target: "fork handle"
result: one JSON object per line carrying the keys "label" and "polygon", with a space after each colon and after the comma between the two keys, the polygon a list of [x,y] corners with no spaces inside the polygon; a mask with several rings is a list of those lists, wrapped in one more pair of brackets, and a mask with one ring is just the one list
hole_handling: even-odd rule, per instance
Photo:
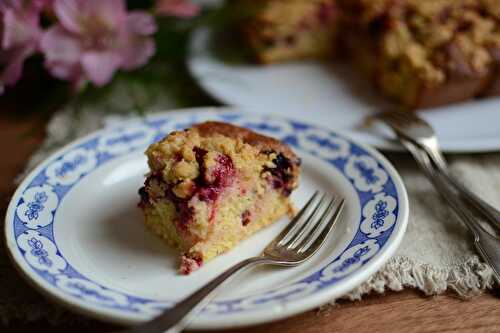
{"label": "fork handle", "polygon": [[262,257],[253,257],[238,263],[231,267],[183,300],[150,321],[124,330],[119,331],[116,333],[177,333],[182,331],[188,324],[191,315],[201,310],[216,295],[216,291],[224,284],[230,281],[238,273],[242,272],[260,264],[266,263],[268,260]]}
{"label": "fork handle", "polygon": [[464,186],[447,168],[447,164],[442,154],[431,149],[426,149],[422,147],[427,152],[431,159],[437,167],[437,170],[442,174],[444,179],[457,190],[463,199],[478,212],[482,215],[489,224],[498,231],[500,231],[500,212],[494,207],[479,197]]}
{"label": "fork handle", "polygon": [[475,221],[473,216],[471,214],[454,195],[454,193],[447,188],[446,184],[443,180],[438,178],[439,179],[435,179],[436,186],[441,192],[443,197],[453,209],[458,216],[470,229],[474,237],[474,244],[479,253],[488,265],[492,268],[495,279],[500,285],[500,240],[491,234]]}
{"label": "fork handle", "polygon": [[401,142],[411,153],[419,165],[423,170],[438,191],[438,192],[468,228],[474,236],[474,243],[480,255],[492,269],[496,280],[500,285],[500,239],[492,235],[479,224],[465,207],[444,179],[443,175],[437,172],[434,168],[425,150],[421,150],[419,147],[405,139],[401,137]]}
{"label": "fork handle", "polygon": [[439,178],[435,180],[436,186],[441,192],[442,197],[444,198],[453,209],[458,216],[470,229],[474,237],[474,244],[479,253],[488,265],[492,268],[496,280],[500,285],[500,240],[485,230],[474,219],[474,218],[467,209],[463,207],[462,203],[455,197],[453,192],[449,190],[443,180]]}

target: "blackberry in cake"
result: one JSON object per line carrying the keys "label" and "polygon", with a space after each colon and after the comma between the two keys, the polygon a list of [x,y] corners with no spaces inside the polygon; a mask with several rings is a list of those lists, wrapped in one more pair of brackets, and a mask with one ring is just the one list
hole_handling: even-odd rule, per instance
{"label": "blackberry in cake", "polygon": [[182,252],[180,270],[184,274],[188,274],[216,256],[234,247],[237,243],[277,220],[284,215],[293,213],[289,196],[298,185],[299,168],[300,160],[289,147],[272,138],[258,134],[246,129],[220,122],[206,122],[185,130],[173,132],[160,141],[151,145],[146,152],[150,169],[143,188],[139,191],[141,198],[139,205],[143,210],[146,225],[171,245]]}
{"label": "blackberry in cake", "polygon": [[270,63],[288,60],[310,58],[322,58],[327,57],[333,53],[335,43],[337,11],[333,0],[238,0],[230,1],[232,5],[243,6],[250,14],[242,25],[245,38],[260,62],[265,63]]}

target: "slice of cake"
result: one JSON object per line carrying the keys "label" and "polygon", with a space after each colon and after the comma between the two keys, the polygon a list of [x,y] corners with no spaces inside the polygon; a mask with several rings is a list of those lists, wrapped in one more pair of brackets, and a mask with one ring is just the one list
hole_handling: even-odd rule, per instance
{"label": "slice of cake", "polygon": [[263,63],[270,63],[288,60],[311,58],[325,58],[332,54],[335,46],[336,24],[337,13],[334,0],[239,0],[230,1],[231,5],[243,6],[251,15],[243,22],[242,27],[246,40],[255,53],[257,59]]}
{"label": "slice of cake", "polygon": [[299,167],[300,161],[290,148],[275,139],[258,134],[246,129],[220,122],[205,122],[186,130],[173,132],[157,143],[152,144],[146,151],[150,172],[147,176],[144,187],[140,189],[141,200],[139,205],[144,213],[146,225],[157,234],[182,252],[180,272],[187,275],[205,262],[234,247],[237,243],[280,218],[285,214],[291,214],[292,208],[289,197],[298,184]]}
{"label": "slice of cake", "polygon": [[253,8],[252,15],[242,23],[245,40],[254,50],[259,60],[265,63],[304,58],[318,58],[333,54],[344,57],[372,80],[383,95],[400,105],[410,109],[433,107],[478,97],[500,94],[500,2],[496,0],[235,0],[230,3],[246,8]]}
{"label": "slice of cake", "polygon": [[500,21],[497,15],[499,2],[495,0],[496,6],[489,0],[338,0],[338,4],[344,14],[342,42],[346,51],[357,66],[370,75],[382,93],[399,104],[411,109],[433,107],[470,99],[478,96],[495,94],[499,91],[498,84],[498,65],[500,58]]}
{"label": "slice of cake", "polygon": [[[412,108],[426,108],[466,100],[482,94],[492,82],[494,75],[494,49],[500,44],[499,23],[482,6],[480,0],[381,0],[370,2],[363,0],[343,0],[338,4],[346,9],[346,17],[351,17],[350,28],[348,22],[344,39],[352,58],[362,59],[359,66],[365,69],[371,69],[371,74],[377,85],[384,94],[400,104]],[[358,43],[361,39],[367,43]]]}

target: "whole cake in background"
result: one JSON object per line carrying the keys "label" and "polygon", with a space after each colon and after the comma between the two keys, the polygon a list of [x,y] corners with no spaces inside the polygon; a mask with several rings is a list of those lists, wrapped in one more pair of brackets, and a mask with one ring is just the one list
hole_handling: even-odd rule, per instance
{"label": "whole cake in background", "polygon": [[496,95],[500,94],[500,0],[494,0],[289,0],[261,0],[257,1],[233,0],[231,4],[245,6],[252,2],[252,15],[240,25],[249,46],[253,49],[256,59],[264,63],[307,58],[341,57],[347,59],[364,75],[369,77],[382,94],[398,104],[410,109],[432,107],[461,101],[476,97]]}
{"label": "whole cake in background", "polygon": [[182,251],[180,273],[188,274],[200,267],[203,263],[232,248],[239,242],[288,213],[293,214],[289,196],[298,185],[299,168],[300,160],[289,147],[275,139],[255,133],[246,129],[220,122],[205,122],[186,130],[173,132],[160,141],[151,145],[146,152],[150,169],[144,186],[139,192],[141,196],[140,206],[144,213],[146,225],[170,244]]}

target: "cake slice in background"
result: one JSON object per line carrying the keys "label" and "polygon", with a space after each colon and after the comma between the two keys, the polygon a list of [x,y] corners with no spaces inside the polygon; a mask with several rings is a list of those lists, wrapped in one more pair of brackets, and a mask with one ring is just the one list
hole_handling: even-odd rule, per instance
{"label": "cake slice in background", "polygon": [[481,0],[379,0],[371,2],[364,0],[339,0],[339,5],[344,11],[343,42],[346,51],[362,71],[368,72],[383,94],[402,105],[411,108],[424,108],[442,105],[469,99],[485,93],[495,77],[494,64],[495,49],[500,45],[499,22],[484,7]]}
{"label": "cake slice in background", "polygon": [[383,95],[404,108],[415,109],[439,106],[479,97],[500,94],[500,1],[496,0],[233,0],[230,4],[250,9],[251,17],[242,21],[242,28],[244,37],[262,63],[282,62],[295,59],[328,57],[334,54],[345,59],[370,79]]}
{"label": "cake slice in background", "polygon": [[187,275],[205,262],[232,248],[239,242],[288,213],[293,212],[289,197],[298,184],[300,159],[288,147],[275,139],[257,134],[249,130],[220,122],[205,122],[184,131],[173,132],[159,142],[151,145],[146,152],[150,169],[144,186],[139,192],[141,196],[140,206],[144,213],[146,225],[171,245],[181,250],[182,254],[180,272]]}
{"label": "cake slice in background", "polygon": [[249,17],[242,22],[241,27],[248,44],[252,49],[258,61],[265,63],[269,63],[308,58],[327,58],[333,53],[335,44],[337,11],[334,0],[232,0],[229,5],[243,7],[250,13]]}
{"label": "cake slice in background", "polygon": [[484,91],[480,92],[482,96],[496,96],[500,95],[500,0],[480,0],[481,5],[480,7],[482,14],[494,20],[494,35],[488,39],[487,49],[492,59],[493,65],[491,79]]}

